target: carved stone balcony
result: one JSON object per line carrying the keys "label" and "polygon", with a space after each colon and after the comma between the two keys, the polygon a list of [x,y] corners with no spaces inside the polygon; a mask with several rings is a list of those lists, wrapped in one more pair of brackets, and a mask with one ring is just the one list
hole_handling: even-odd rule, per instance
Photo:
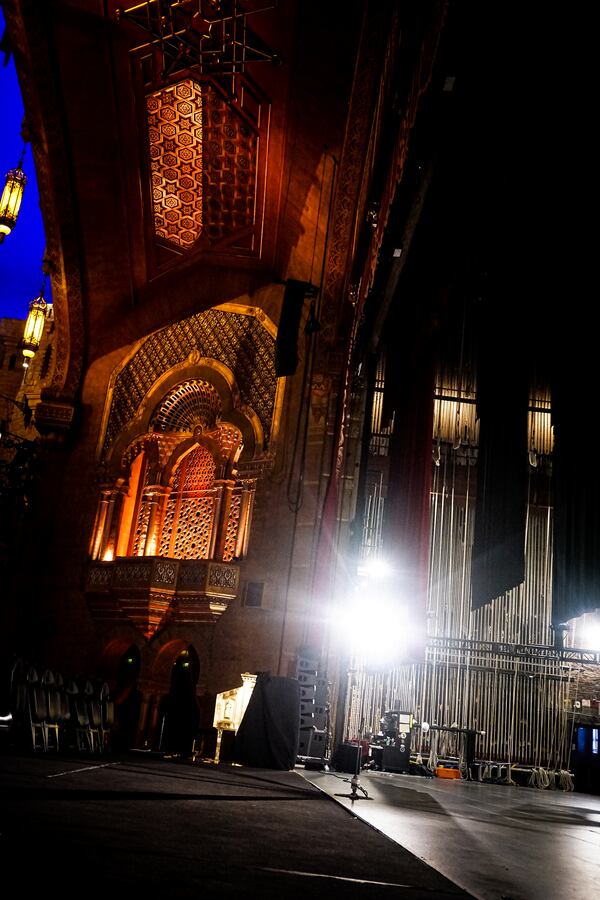
{"label": "carved stone balcony", "polygon": [[239,567],[236,563],[205,560],[179,560],[162,557],[120,557],[108,562],[93,561],[88,566],[86,584],[86,596],[92,614],[96,621],[108,623],[129,620],[149,639],[168,623],[193,625],[214,621],[223,613],[231,599],[237,597],[240,577]]}

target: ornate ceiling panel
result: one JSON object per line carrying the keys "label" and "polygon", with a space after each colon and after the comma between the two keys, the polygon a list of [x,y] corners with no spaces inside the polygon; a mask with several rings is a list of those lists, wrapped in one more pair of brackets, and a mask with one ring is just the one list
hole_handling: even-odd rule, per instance
{"label": "ornate ceiling panel", "polygon": [[152,198],[155,234],[178,245],[184,249],[189,249],[199,237],[202,229],[202,97],[200,87],[191,78],[180,83],[156,92],[146,98],[151,165]]}
{"label": "ornate ceiling panel", "polygon": [[186,252],[197,244],[206,249],[249,234],[256,224],[258,150],[257,109],[253,110],[256,124],[249,115],[250,103],[244,113],[211,84],[188,78],[148,94],[145,99],[147,119],[146,123],[150,164],[151,196],[154,236]]}
{"label": "ornate ceiling panel", "polygon": [[257,137],[251,129],[215,91],[209,88],[206,92],[205,145],[205,211],[206,233],[211,242],[222,240],[239,231],[252,227],[254,219],[257,143]]}

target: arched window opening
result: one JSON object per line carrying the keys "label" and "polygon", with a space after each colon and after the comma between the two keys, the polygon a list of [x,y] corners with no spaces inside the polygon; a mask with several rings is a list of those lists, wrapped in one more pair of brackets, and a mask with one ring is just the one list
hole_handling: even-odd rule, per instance
{"label": "arched window opening", "polygon": [[142,695],[137,684],[141,669],[141,657],[139,649],[135,644],[131,644],[118,660],[116,678],[116,684],[113,694],[115,705],[115,716],[116,724],[113,739],[113,745],[116,749],[125,750],[134,746],[141,708]]}
{"label": "arched window opening", "polygon": [[161,749],[178,753],[184,757],[188,756],[192,753],[193,743],[198,731],[200,715],[196,694],[196,686],[199,676],[199,657],[191,644],[187,649],[182,650],[175,659],[172,666],[169,692],[163,699],[161,706],[161,730],[160,745]]}
{"label": "arched window opening", "polygon": [[[253,450],[254,425],[245,413],[231,409],[233,421],[220,419],[223,400],[213,383],[197,378],[179,382],[155,404],[147,425],[148,430],[130,441],[120,455],[121,474],[112,487],[102,487],[90,553],[93,559],[109,562],[117,557],[164,557],[176,560],[215,560],[230,562],[246,556],[257,477],[241,477],[238,464],[244,445],[244,428],[248,429]],[[233,406],[232,398],[225,397],[225,406]]]}

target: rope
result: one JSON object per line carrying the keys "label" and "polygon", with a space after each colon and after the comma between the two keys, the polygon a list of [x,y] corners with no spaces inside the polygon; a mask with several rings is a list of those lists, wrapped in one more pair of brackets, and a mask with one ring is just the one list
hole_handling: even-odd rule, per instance
{"label": "rope", "polygon": [[561,770],[556,774],[558,774],[559,786],[561,790],[566,791],[574,791],[575,787],[573,778],[568,770]]}
{"label": "rope", "polygon": [[541,767],[533,767],[530,777],[528,781],[529,786],[541,789],[545,789],[549,787],[550,783],[550,779],[547,771]]}
{"label": "rope", "polygon": [[439,732],[430,732],[431,735],[430,740],[430,751],[427,766],[428,769],[433,772],[436,768],[438,763],[438,752],[437,752]]}

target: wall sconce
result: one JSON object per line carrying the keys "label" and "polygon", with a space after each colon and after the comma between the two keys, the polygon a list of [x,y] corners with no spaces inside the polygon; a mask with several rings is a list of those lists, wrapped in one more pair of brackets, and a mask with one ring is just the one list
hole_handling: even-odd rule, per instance
{"label": "wall sconce", "polygon": [[21,157],[16,168],[12,169],[7,173],[5,185],[0,200],[0,244],[15,226],[22,200],[24,189],[27,182],[27,178],[22,168],[25,149],[24,147]]}

